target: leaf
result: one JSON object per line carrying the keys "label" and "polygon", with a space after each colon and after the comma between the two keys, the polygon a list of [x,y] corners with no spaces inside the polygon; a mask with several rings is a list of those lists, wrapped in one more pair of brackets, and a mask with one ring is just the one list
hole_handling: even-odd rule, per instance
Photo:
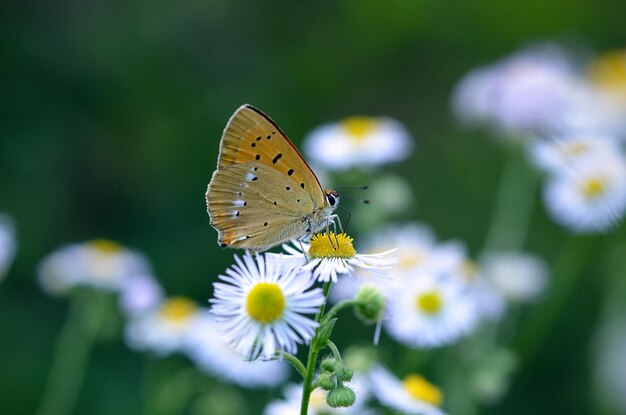
{"label": "leaf", "polygon": [[325,347],[331,335],[335,325],[337,318],[334,318],[320,326],[315,344],[315,350],[318,351]]}

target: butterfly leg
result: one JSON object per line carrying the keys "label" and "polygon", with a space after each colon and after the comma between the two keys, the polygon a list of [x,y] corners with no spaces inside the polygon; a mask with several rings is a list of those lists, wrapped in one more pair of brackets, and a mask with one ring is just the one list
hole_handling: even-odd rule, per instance
{"label": "butterfly leg", "polygon": [[326,233],[328,237],[330,243],[333,249],[333,250],[337,250],[337,246],[336,248],[334,241],[332,239],[330,232],[330,228],[329,223],[334,223],[331,219],[331,221],[326,220]]}
{"label": "butterfly leg", "polygon": [[328,220],[333,223],[335,234],[336,232],[337,225],[338,225],[341,232],[342,233],[344,233],[344,230],[342,226],[341,221],[338,215],[337,214],[333,214],[327,217]]}
{"label": "butterfly leg", "polygon": [[[338,249],[335,246],[335,245],[330,237],[329,226],[329,224],[332,224],[335,235],[337,234],[337,226],[338,224],[340,231],[341,229],[341,233],[343,233],[343,229],[341,225],[341,222],[338,215],[336,214],[332,214],[334,215],[329,215],[326,219],[326,229],[329,236],[329,238],[334,249]],[[336,236],[335,240],[336,239],[337,244],[339,244],[338,238]]]}
{"label": "butterfly leg", "polygon": [[309,261],[309,258],[307,254],[308,254],[305,250],[300,239],[298,239],[298,242],[305,258],[305,260],[308,264]]}

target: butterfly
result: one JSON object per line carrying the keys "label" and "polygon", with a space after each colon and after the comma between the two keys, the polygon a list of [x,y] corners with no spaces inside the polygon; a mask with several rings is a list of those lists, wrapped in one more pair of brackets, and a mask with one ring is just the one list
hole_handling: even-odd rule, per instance
{"label": "butterfly", "polygon": [[331,189],[324,190],[312,170],[291,141],[267,115],[250,105],[246,104],[237,109],[228,122],[221,138],[217,169],[213,174],[206,193],[206,201],[211,224],[218,232],[218,243],[222,248],[231,247],[262,251],[289,240],[298,239],[321,230],[337,217],[333,214],[339,203],[339,193]]}

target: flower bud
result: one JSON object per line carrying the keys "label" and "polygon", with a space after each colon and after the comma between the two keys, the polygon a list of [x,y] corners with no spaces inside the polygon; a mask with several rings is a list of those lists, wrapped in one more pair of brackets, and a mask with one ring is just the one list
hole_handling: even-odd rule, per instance
{"label": "flower bud", "polygon": [[364,284],[357,292],[354,299],[359,303],[354,309],[357,317],[367,324],[372,324],[378,322],[382,317],[386,307],[386,300],[383,294],[378,287],[370,284]]}
{"label": "flower bud", "polygon": [[333,378],[330,374],[326,373],[322,373],[318,376],[317,381],[317,383],[319,387],[325,390],[329,391],[335,388],[336,384]]}
{"label": "flower bud", "polygon": [[334,372],[336,369],[337,364],[336,360],[332,357],[326,357],[326,358],[322,360],[321,367],[322,371],[330,372]]}
{"label": "flower bud", "polygon": [[341,381],[350,382],[354,374],[354,371],[345,367],[341,369],[337,375]]}
{"label": "flower bud", "polygon": [[329,392],[326,398],[327,405],[332,408],[345,407],[349,407],[353,405],[356,399],[356,396],[353,390],[349,388],[342,385],[337,387]]}

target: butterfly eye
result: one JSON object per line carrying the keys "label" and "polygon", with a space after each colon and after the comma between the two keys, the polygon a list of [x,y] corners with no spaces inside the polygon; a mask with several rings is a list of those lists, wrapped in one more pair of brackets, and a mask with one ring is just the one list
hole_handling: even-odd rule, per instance
{"label": "butterfly eye", "polygon": [[336,202],[336,201],[335,197],[331,194],[327,194],[327,199],[330,206],[334,206]]}

